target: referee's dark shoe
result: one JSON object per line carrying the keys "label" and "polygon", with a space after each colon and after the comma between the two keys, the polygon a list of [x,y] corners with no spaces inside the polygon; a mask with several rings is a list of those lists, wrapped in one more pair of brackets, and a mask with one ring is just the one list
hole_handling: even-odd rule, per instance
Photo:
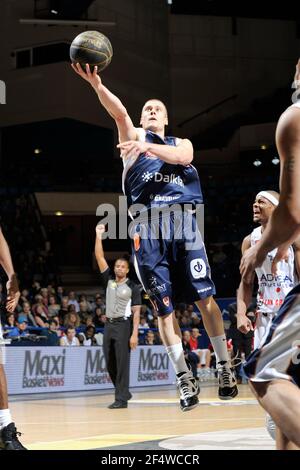
{"label": "referee's dark shoe", "polygon": [[110,409],[116,409],[127,408],[128,406],[127,402],[120,401],[116,401],[107,407]]}

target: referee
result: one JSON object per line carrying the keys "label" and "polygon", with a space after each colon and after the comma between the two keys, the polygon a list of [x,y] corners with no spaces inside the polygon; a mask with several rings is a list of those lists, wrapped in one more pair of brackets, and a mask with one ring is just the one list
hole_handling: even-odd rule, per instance
{"label": "referee", "polygon": [[[114,277],[111,273],[105,258],[102,243],[102,235],[105,231],[105,225],[97,224],[96,231],[95,254],[100,271],[103,283],[106,288],[106,315],[107,319],[104,329],[103,348],[108,372],[115,388],[115,401],[108,408],[112,409],[127,408],[127,402],[131,399],[132,395],[129,391],[129,375],[130,349],[136,349],[138,342],[138,328],[140,319],[141,299],[140,289],[137,284],[128,279],[127,275],[129,271],[129,264],[128,260],[121,258],[117,259],[114,266]],[[131,314],[133,314],[133,322],[130,321]]]}

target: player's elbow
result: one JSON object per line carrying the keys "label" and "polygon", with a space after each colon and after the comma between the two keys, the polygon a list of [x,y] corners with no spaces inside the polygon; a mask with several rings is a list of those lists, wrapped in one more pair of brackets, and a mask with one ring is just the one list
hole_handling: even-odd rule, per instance
{"label": "player's elbow", "polygon": [[296,198],[291,198],[291,199],[287,201],[285,209],[289,219],[289,224],[290,226],[296,228],[294,229],[299,229],[300,227],[300,204]]}
{"label": "player's elbow", "polygon": [[178,155],[178,159],[177,163],[184,166],[189,165],[193,160],[193,153],[191,152],[185,152]]}
{"label": "player's elbow", "polygon": [[129,116],[125,107],[124,108],[119,110],[114,116],[115,121],[120,124],[121,123],[126,121],[126,120]]}

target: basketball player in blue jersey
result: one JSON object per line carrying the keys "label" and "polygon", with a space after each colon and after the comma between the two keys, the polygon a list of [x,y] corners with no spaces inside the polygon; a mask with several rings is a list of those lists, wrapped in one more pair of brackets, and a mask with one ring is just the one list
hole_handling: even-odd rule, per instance
{"label": "basketball player in blue jersey", "polygon": [[[277,426],[277,433],[276,437],[277,449],[286,450],[300,448],[300,356],[299,352],[300,342],[300,283],[287,295],[284,303],[273,320],[266,339],[259,349],[255,350],[249,358],[245,367],[245,371],[250,379],[252,389],[263,408],[271,415]],[[269,252],[278,247],[277,253],[274,259],[272,269],[275,274],[278,262],[287,256],[288,246],[296,240],[300,232],[300,100],[298,100],[283,113],[279,120],[276,133],[276,142],[281,162],[280,186],[281,190],[279,204],[274,211],[259,243],[250,248],[244,253],[240,267],[241,273],[245,282],[250,282],[255,269],[261,265]],[[295,83],[299,88],[300,82],[300,59],[296,68]]]}
{"label": "basketball player in blue jersey", "polygon": [[[195,302],[201,312],[204,324],[216,354],[219,382],[219,397],[225,400],[233,398],[238,394],[235,376],[231,368],[221,312],[213,298],[215,288],[210,276],[210,269],[206,255],[205,248],[198,230],[195,214],[180,210],[171,214],[168,220],[169,235],[164,237],[163,230],[166,223],[162,212],[175,202],[181,210],[181,205],[188,204],[193,207],[203,202],[199,178],[196,170],[191,164],[193,157],[193,147],[189,140],[165,136],[165,127],[168,123],[167,109],[159,99],[149,99],[142,108],[140,123],[141,128],[135,128],[122,102],[104,86],[97,72],[97,66],[91,74],[88,64],[85,73],[79,64],[73,65],[75,72],[90,83],[96,92],[102,105],[116,122],[119,135],[119,147],[124,164],[123,181],[123,189],[128,199],[128,205],[141,204],[144,209],[145,221],[133,222],[132,238],[136,272],[159,315],[159,332],[177,376],[177,383],[180,394],[180,406],[183,411],[190,410],[198,404],[199,385],[186,363],[182,346],[180,329],[173,309],[171,274],[174,269],[180,269],[182,278],[180,280],[187,302]],[[175,237],[176,225],[180,219],[184,231],[180,238]],[[154,228],[160,234],[158,238],[143,236]],[[158,208],[162,210],[156,218],[152,217],[152,208]],[[151,210],[150,222],[148,216]]]}

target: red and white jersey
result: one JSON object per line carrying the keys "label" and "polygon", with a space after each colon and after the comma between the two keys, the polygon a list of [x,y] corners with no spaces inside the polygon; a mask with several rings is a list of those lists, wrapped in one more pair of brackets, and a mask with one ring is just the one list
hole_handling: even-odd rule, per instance
{"label": "red and white jersey", "polygon": [[[291,245],[288,250],[288,261],[282,260],[277,264],[277,274],[273,275],[271,271],[272,262],[277,252],[277,248],[269,252],[261,267],[255,269],[258,280],[257,307],[258,312],[275,314],[282,305],[287,294],[298,282],[297,275],[295,269],[295,259],[293,247]],[[251,247],[261,240],[262,234],[261,227],[257,227],[251,234]]]}

